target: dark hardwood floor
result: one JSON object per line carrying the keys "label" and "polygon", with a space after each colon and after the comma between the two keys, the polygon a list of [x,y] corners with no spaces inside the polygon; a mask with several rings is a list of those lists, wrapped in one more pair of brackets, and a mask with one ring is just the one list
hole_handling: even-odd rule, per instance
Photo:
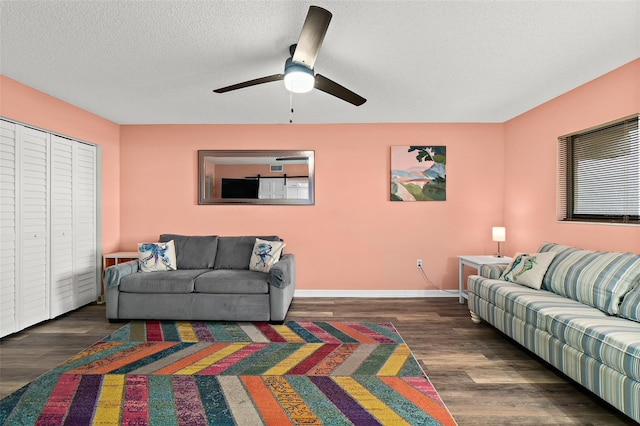
{"label": "dark hardwood floor", "polygon": [[[459,304],[456,298],[409,299],[295,298],[287,319],[392,322],[406,341],[457,421],[461,425],[631,425],[636,423],[548,366],[488,325],[471,323],[466,306]],[[0,340],[0,397],[4,397],[123,325],[110,323],[105,320],[105,305],[90,305],[59,318],[28,329]]]}

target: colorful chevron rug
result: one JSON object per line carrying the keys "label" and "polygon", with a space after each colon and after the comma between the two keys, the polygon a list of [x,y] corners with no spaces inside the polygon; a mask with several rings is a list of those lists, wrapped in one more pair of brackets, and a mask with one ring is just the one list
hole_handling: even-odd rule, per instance
{"label": "colorful chevron rug", "polygon": [[0,401],[0,425],[194,425],[361,425],[452,425],[456,423],[409,349],[391,323],[380,323],[286,321],[282,326],[263,323],[134,321],[7,397]]}

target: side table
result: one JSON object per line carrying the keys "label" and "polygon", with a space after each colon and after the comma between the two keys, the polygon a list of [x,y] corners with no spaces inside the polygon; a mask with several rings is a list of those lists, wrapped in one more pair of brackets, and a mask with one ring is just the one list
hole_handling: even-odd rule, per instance
{"label": "side table", "polygon": [[464,265],[474,268],[478,271],[482,265],[491,264],[509,264],[513,258],[509,257],[500,257],[488,255],[459,255],[459,303],[464,304],[465,299],[469,299],[465,287]]}
{"label": "side table", "polygon": [[98,303],[103,303],[106,293],[106,286],[104,280],[104,272],[107,267],[107,260],[113,260],[115,266],[122,260],[125,259],[130,260],[137,259],[140,253],[136,252],[118,252],[103,254],[102,277],[102,293],[99,299]]}

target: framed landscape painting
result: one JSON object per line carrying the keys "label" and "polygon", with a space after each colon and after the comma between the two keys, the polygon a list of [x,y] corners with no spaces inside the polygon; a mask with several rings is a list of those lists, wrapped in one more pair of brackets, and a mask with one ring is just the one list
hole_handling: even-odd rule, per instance
{"label": "framed landscape painting", "polygon": [[446,146],[391,146],[391,201],[446,201]]}

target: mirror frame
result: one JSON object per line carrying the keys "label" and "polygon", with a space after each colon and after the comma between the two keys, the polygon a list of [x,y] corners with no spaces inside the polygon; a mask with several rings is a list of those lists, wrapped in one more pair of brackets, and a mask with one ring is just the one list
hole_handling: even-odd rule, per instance
{"label": "mirror frame", "polygon": [[[236,205],[240,204],[253,205],[315,205],[315,151],[311,150],[198,150],[198,205]],[[276,159],[282,157],[308,157],[307,161],[309,185],[309,198],[303,199],[270,199],[248,198],[224,198],[206,197],[206,186],[205,182],[207,162],[211,159],[221,158],[241,165],[264,164],[270,164],[275,163]],[[252,162],[257,157],[261,158],[260,163]]]}

